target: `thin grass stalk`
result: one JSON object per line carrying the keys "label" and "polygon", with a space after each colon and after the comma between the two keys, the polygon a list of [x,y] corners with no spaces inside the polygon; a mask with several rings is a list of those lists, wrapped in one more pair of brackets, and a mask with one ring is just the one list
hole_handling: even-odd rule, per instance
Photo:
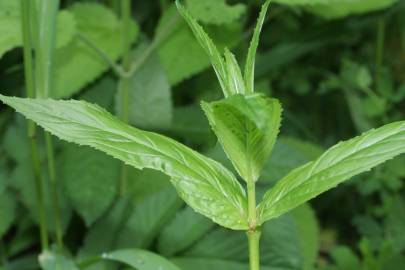
{"label": "thin grass stalk", "polygon": [[[122,0],[121,3],[122,32],[122,45],[123,53],[122,64],[122,68],[124,72],[128,72],[130,68],[131,60],[130,56],[131,44],[130,36],[131,18],[131,0]],[[126,77],[121,77],[119,85],[120,89],[120,93],[121,109],[120,117],[125,123],[129,123],[129,98],[130,82],[130,78]],[[119,190],[120,196],[124,194],[127,188],[128,170],[127,166],[124,164],[122,164],[121,171],[121,177],[119,185]]]}
{"label": "thin grass stalk", "polygon": [[[34,173],[36,196],[36,203],[38,208],[39,222],[41,245],[42,250],[48,249],[49,245],[47,230],[45,205],[43,196],[44,180],[41,171],[39,157],[37,147],[36,127],[33,121],[28,121],[28,138],[30,143],[31,155],[31,160]],[[32,50],[33,48],[31,32],[31,21],[32,23],[31,12],[32,8],[31,5],[32,1],[22,0],[20,2],[21,7],[22,27],[23,46],[24,68],[26,92],[27,97],[31,98],[35,98],[35,88],[33,64],[33,57]]]}
{"label": "thin grass stalk", "polygon": [[[55,49],[56,37],[56,30],[57,16],[60,4],[59,0],[42,0],[38,7],[34,25],[36,26],[35,45],[35,54],[36,88],[37,96],[41,98],[48,98],[50,95],[50,90],[52,86],[52,75],[53,57]],[[55,228],[56,240],[59,250],[62,250],[63,246],[63,236],[61,220],[61,215],[58,191],[58,180],[55,171],[55,161],[53,141],[52,137],[49,133],[45,132],[46,149],[48,165],[48,172],[51,185],[51,193]]]}

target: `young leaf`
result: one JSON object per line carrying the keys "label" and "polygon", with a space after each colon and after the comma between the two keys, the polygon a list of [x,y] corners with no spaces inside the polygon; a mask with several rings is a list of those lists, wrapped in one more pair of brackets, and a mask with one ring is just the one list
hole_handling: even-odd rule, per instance
{"label": "young leaf", "polygon": [[277,217],[299,205],[336,186],[340,183],[359,173],[364,172],[381,163],[405,152],[405,121],[401,121],[385,125],[377,129],[368,131],[362,135],[340,143],[334,146],[328,150],[316,160],[308,163],[294,170],[282,179],[271,189],[264,195],[263,200],[259,205],[260,223],[273,218]]}
{"label": "young leaf", "polygon": [[264,21],[270,1],[271,0],[267,0],[263,5],[259,16],[257,24],[254,31],[253,37],[250,44],[246,61],[245,68],[245,74],[244,72],[247,93],[253,93],[254,91],[254,79],[255,61],[256,53],[259,41],[259,37]]}
{"label": "young leaf", "polygon": [[136,249],[127,249],[125,250],[119,250],[108,253],[103,254],[102,258],[105,259],[121,262],[140,270],[155,270],[159,269],[170,270],[179,270],[181,269],[165,258],[153,253],[146,250]]}
{"label": "young leaf", "polygon": [[96,105],[92,105],[82,101],[73,101],[37,100],[0,96],[1,100],[41,126],[54,135],[67,141],[96,148],[137,168],[149,168],[161,171],[171,177],[171,181],[182,198],[193,208],[198,212],[212,219],[219,224],[229,228],[242,230],[247,228],[246,215],[246,199],[244,190],[232,174],[220,164],[198,153],[171,139],[155,133],[143,131],[127,125]]}
{"label": "young leaf", "polygon": [[245,85],[239,66],[235,57],[229,50],[229,49],[225,48],[225,52],[224,54],[226,62],[226,66],[228,81],[228,86],[232,89],[233,93],[238,94],[245,94],[246,90],[245,89]]}
{"label": "young leaf", "polygon": [[202,103],[202,106],[214,131],[215,132],[227,155],[242,178],[246,181],[256,181],[274,145],[279,129],[281,118],[281,107],[279,102],[275,99],[268,98],[261,94],[255,94],[247,96],[236,95],[223,100],[211,103]]}
{"label": "young leaf", "polygon": [[227,79],[227,74],[223,57],[221,55],[213,42],[204,30],[185,8],[181,5],[179,1],[175,1],[179,12],[183,17],[189,25],[199,43],[204,49],[208,55],[211,61],[211,63],[214,69],[220,83],[222,89],[224,93],[225,97],[232,95],[232,90],[228,88]]}
{"label": "young leaf", "polygon": [[55,252],[48,251],[44,251],[39,257],[39,261],[42,269],[45,270],[56,270],[54,269],[63,270],[78,270],[79,268],[74,264],[73,260],[72,260],[68,258],[63,255],[54,253]]}

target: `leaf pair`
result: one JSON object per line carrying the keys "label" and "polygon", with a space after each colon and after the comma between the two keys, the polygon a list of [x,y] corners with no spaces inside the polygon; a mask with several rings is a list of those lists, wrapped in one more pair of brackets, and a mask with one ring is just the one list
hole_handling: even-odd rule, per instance
{"label": "leaf pair", "polygon": [[204,30],[185,8],[181,5],[178,0],[175,2],[180,13],[187,22],[201,46],[202,46],[208,55],[217,76],[225,97],[237,94],[250,94],[254,92],[254,69],[256,52],[258,45],[259,37],[268,7],[270,3],[270,0],[268,0],[263,4],[250,46],[245,66],[244,77],[234,55],[226,48],[224,53],[224,57],[220,54],[216,46]]}

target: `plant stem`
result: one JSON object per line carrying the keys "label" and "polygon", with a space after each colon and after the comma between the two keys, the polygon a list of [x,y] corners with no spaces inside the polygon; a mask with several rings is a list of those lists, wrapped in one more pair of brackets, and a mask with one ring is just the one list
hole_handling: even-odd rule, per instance
{"label": "plant stem", "polygon": [[247,184],[248,209],[248,218],[249,228],[247,232],[248,241],[249,245],[249,252],[250,270],[259,270],[260,268],[259,244],[261,233],[260,229],[257,225],[256,200],[255,182],[248,179]]}
{"label": "plant stem", "polygon": [[248,231],[247,234],[249,246],[249,254],[250,270],[259,270],[260,268],[260,256],[259,247],[261,232],[258,228],[253,231]]}
{"label": "plant stem", "polygon": [[[36,93],[41,98],[48,98],[50,94],[50,90],[52,85],[52,77],[53,58],[56,40],[56,29],[57,17],[60,1],[58,0],[42,0],[36,15],[34,25],[36,26],[35,41],[35,49]],[[51,192],[54,217],[54,221],[57,245],[60,251],[63,249],[61,218],[60,214],[58,190],[58,183],[55,171],[55,164],[54,149],[51,135],[47,132],[45,132],[46,149],[47,155],[49,177],[51,185]]]}
{"label": "plant stem", "polygon": [[[126,73],[129,70],[131,61],[130,57],[131,43],[130,37],[131,17],[131,0],[122,0],[121,3],[122,30],[122,45],[123,53],[122,64],[122,68]],[[121,105],[121,110],[120,117],[125,123],[129,123],[129,99],[130,79],[127,77],[120,77],[119,89]],[[119,192],[121,196],[126,192],[128,173],[126,164],[122,164],[121,171],[121,177],[119,185]]]}
{"label": "plant stem", "polygon": [[[49,245],[46,220],[45,209],[43,198],[43,187],[44,185],[42,176],[37,148],[36,129],[34,122],[28,120],[28,136],[31,148],[31,157],[34,174],[36,194],[36,200],[38,209],[40,233],[42,251],[48,249]],[[31,98],[35,97],[34,73],[33,66],[33,61],[32,48],[33,48],[31,36],[31,24],[32,20],[31,15],[31,6],[30,8],[31,1],[22,0],[20,1],[21,7],[22,25],[23,43],[24,68],[27,97]]]}

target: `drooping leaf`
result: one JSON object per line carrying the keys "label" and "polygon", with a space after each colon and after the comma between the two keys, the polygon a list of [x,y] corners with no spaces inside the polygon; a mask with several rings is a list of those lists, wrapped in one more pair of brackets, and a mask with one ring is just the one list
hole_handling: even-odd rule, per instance
{"label": "drooping leaf", "polygon": [[39,261],[42,269],[45,270],[77,270],[79,269],[74,263],[72,260],[60,254],[57,254],[51,251],[44,251],[39,257]]}
{"label": "drooping leaf", "polygon": [[204,30],[185,8],[181,5],[179,1],[176,1],[177,8],[180,13],[186,21],[190,27],[199,43],[202,46],[209,57],[212,65],[218,78],[220,84],[225,96],[226,97],[232,94],[232,90],[228,88],[227,79],[227,73],[224,60],[217,48],[211,39]]}
{"label": "drooping leaf", "polygon": [[[128,99],[129,107],[129,119],[130,123],[136,126],[149,129],[154,128],[164,128],[170,126],[172,119],[172,106],[170,86],[163,69],[157,56],[152,53],[140,69],[129,78],[129,95]],[[122,82],[116,96],[116,110],[119,116],[122,108],[121,101]],[[140,58],[147,48],[143,45],[141,45],[133,52],[133,59]]]}
{"label": "drooping leaf", "polygon": [[215,225],[211,221],[195,212],[191,208],[187,207],[178,213],[171,223],[165,226],[159,238],[158,246],[159,252],[167,256],[171,256],[186,249],[204,235]]}
{"label": "drooping leaf", "polygon": [[[55,79],[55,84],[52,90],[51,96],[55,98],[66,98],[77,92],[89,83],[93,81],[109,68],[109,67],[94,49],[83,43],[78,36],[75,36],[67,45],[55,51],[55,63],[54,67]],[[89,40],[108,55],[108,57],[114,60],[118,59],[122,52],[122,47],[119,42],[123,33],[121,24],[113,12],[101,4],[91,3],[77,3],[68,10],[74,15],[76,23],[77,32]],[[131,21],[132,26],[131,30],[128,34],[131,41],[134,41],[138,34],[138,27],[135,23]],[[86,67],[85,72],[77,67]]]}
{"label": "drooping leaf", "polygon": [[63,148],[62,164],[63,186],[75,210],[84,220],[87,226],[91,225],[108,209],[116,195],[117,180],[119,179],[119,171],[120,165],[119,161],[88,147],[82,147],[71,144],[66,144]]}
{"label": "drooping leaf", "polygon": [[247,229],[246,214],[246,197],[243,189],[232,174],[220,164],[194,151],[171,139],[155,133],[143,131],[127,125],[96,105],[92,105],[82,101],[71,101],[39,100],[0,96],[0,99],[59,138],[79,144],[91,146],[125,162],[137,168],[149,168],[161,171],[171,177],[171,181],[183,199],[198,212],[212,219],[220,225],[234,229]]}
{"label": "drooping leaf", "polygon": [[247,96],[236,95],[223,100],[211,103],[203,103],[202,106],[207,116],[212,127],[229,158],[238,172],[245,181],[256,181],[274,145],[279,129],[281,118],[281,107],[279,103],[276,99],[267,98],[262,94],[255,94]]}
{"label": "drooping leaf", "polygon": [[151,252],[146,250],[136,249],[127,249],[125,250],[119,250],[103,254],[102,258],[107,260],[111,260],[123,263],[133,267],[139,270],[156,270],[160,269],[169,270],[181,270],[177,266],[168,260],[163,257]]}
{"label": "drooping leaf", "polygon": [[364,172],[381,163],[405,152],[405,121],[388,124],[377,129],[369,131],[359,136],[338,144],[328,150],[316,160],[308,163],[294,170],[282,179],[271,189],[265,194],[259,208],[261,223],[278,216],[315,197],[323,192],[336,186],[340,183],[359,173]]}
{"label": "drooping leaf", "polygon": [[256,53],[259,41],[259,38],[260,34],[270,2],[270,0],[267,0],[263,5],[259,16],[249,48],[245,66],[245,71],[244,76],[246,85],[246,89],[247,93],[253,93],[255,89],[254,88],[254,79],[255,61]]}
{"label": "drooping leaf", "polygon": [[[1,0],[0,3],[0,58],[4,55],[3,54],[12,49],[17,47],[22,46],[21,21],[20,2],[15,0]],[[68,10],[63,10],[58,13],[56,44],[56,48],[60,48],[66,45],[72,39],[75,32],[75,21],[73,16]]]}
{"label": "drooping leaf", "polygon": [[233,22],[241,17],[245,12],[246,8],[244,4],[236,4],[232,6],[228,5],[225,0],[206,0],[202,1],[198,0],[186,0],[187,7],[194,18],[204,23],[211,24],[228,24]]}

